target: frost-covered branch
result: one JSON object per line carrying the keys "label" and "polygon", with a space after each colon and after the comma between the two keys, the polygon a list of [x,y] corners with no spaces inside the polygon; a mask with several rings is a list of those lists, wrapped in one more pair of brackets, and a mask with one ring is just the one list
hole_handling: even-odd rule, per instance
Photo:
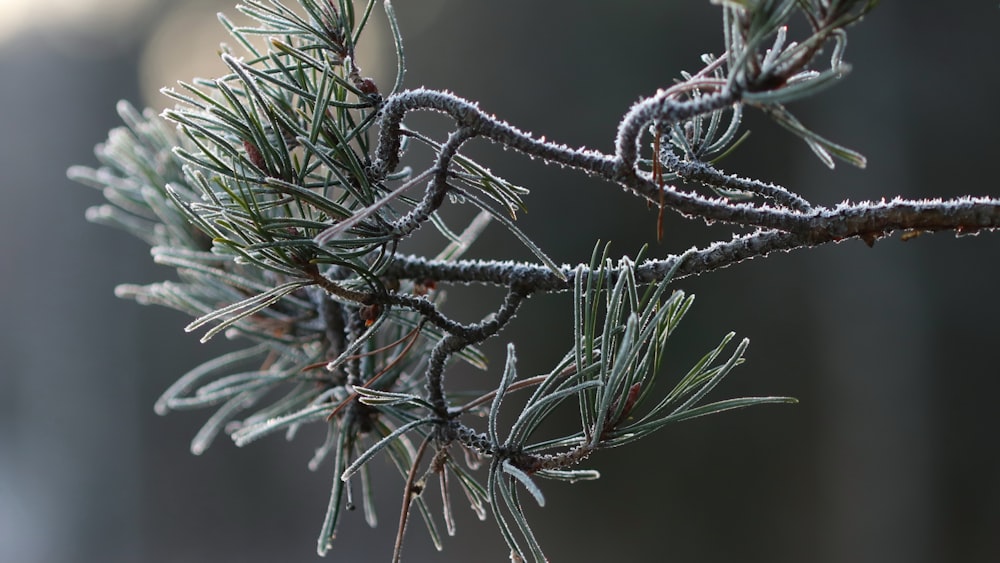
{"label": "frost-covered branch", "polygon": [[[683,262],[675,271],[676,278],[702,274],[777,251],[788,251],[859,238],[871,246],[878,240],[898,230],[921,232],[952,231],[962,236],[1000,228],[1000,199],[966,197],[953,200],[907,200],[898,198],[889,202],[845,204],[832,208],[814,208],[788,231],[764,230],[734,237],[729,241],[720,241],[701,249],[693,249],[683,254],[647,260],[636,267],[637,280],[647,283],[662,279],[683,255]],[[556,292],[570,290],[576,271],[572,267],[562,266],[562,277],[543,266],[507,261],[437,261],[418,256],[400,256],[383,273],[388,276],[401,278],[428,279],[451,283],[530,287],[537,292]]]}
{"label": "frost-covered branch", "polygon": [[[595,452],[636,441],[674,422],[753,405],[792,402],[786,397],[751,397],[708,401],[707,396],[742,359],[748,343],[729,333],[678,381],[657,387],[668,340],[693,300],[670,286],[677,277],[699,275],[768,254],[859,238],[870,245],[896,231],[975,233],[1000,228],[1000,199],[882,200],[820,207],[783,185],[722,172],[716,163],[739,145],[743,112],[760,111],[806,143],[831,168],[837,159],[863,168],[864,157],[807,129],[785,106],[829,87],[846,75],[846,29],[875,5],[859,0],[720,0],[723,24],[722,55],[704,55],[700,69],[623,109],[611,154],[559,144],[525,132],[452,93],[421,88],[403,91],[402,38],[390,1],[383,2],[401,65],[391,90],[362,75],[356,45],[377,3],[369,0],[360,11],[349,1],[300,0],[295,10],[276,0],[246,0],[237,8],[256,23],[242,27],[222,19],[245,53],[222,48],[228,74],[164,90],[178,105],[159,116],[118,105],[125,124],[97,148],[100,168],[73,167],[70,176],[101,190],[108,203],[88,212],[89,219],[127,230],[150,244],[155,262],[175,269],[177,279],[142,286],[121,285],[118,295],[183,311],[195,318],[187,328],[249,341],[249,347],[195,367],[170,387],[156,404],[156,411],[217,407],[190,447],[199,454],[223,431],[242,446],[280,430],[292,435],[303,423],[326,424],[327,436],[308,466],[314,469],[330,457],[335,477],[317,551],[327,553],[338,522],[358,480],[366,513],[372,510],[368,461],[385,454],[405,482],[396,560],[410,509],[420,510],[433,540],[440,546],[440,534],[420,493],[431,475],[441,482],[445,523],[453,529],[448,488],[460,487],[480,517],[491,512],[515,560],[545,560],[517,495],[524,493],[544,505],[539,479],[590,480],[598,473],[576,467]],[[466,143],[476,138],[598,179],[636,195],[637,207],[658,206],[658,235],[667,209],[685,218],[732,226],[725,239],[672,256],[613,257],[600,247],[574,264],[557,266],[516,220],[530,193],[462,153]],[[470,400],[451,384],[455,362],[489,371],[488,358],[478,346],[502,333],[532,293],[571,293],[571,346],[548,373],[519,379],[515,344],[508,344],[503,368]],[[507,290],[492,313],[476,322],[460,322],[443,297],[450,284],[493,285]],[[530,263],[461,259],[491,221],[509,230],[535,257]],[[423,227],[435,228],[447,242],[437,255],[400,255],[398,246]],[[443,141],[407,126],[411,112],[440,112],[452,123]],[[547,418],[560,407],[579,414],[579,427],[567,433],[549,432]],[[454,230],[441,211],[452,204],[472,206],[477,214],[466,226]],[[513,393],[528,395],[512,418],[499,416]],[[805,24],[801,41],[790,41],[790,23]],[[433,157],[421,161],[415,143],[430,148]],[[485,475],[477,471],[480,458],[490,459]]]}

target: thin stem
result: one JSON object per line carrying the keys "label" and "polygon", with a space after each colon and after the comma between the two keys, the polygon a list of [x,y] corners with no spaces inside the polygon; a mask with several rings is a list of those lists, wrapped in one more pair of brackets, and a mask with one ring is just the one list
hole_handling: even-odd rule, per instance
{"label": "thin stem", "polygon": [[416,487],[416,476],[418,468],[427,448],[433,439],[433,432],[424,438],[419,447],[409,470],[404,488],[403,499],[395,541],[392,562],[398,563],[400,560],[402,545],[411,505],[414,498],[422,493],[422,487]]}

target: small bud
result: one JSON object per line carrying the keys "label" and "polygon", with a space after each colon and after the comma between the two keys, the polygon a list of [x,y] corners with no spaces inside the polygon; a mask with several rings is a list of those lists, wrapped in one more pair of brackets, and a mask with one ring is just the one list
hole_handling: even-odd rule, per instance
{"label": "small bud", "polygon": [[379,95],[379,91],[375,81],[368,77],[363,77],[355,84],[361,92],[369,96],[375,96]]}
{"label": "small bud", "polygon": [[359,310],[359,317],[363,320],[366,327],[372,326],[381,313],[382,309],[380,304],[376,304],[362,306]]}
{"label": "small bud", "polygon": [[414,295],[423,296],[436,289],[436,281],[428,278],[418,282],[414,283],[413,291]]}
{"label": "small bud", "polygon": [[251,162],[261,171],[266,173],[267,171],[266,161],[264,159],[262,154],[257,147],[248,141],[243,141],[243,145]]}
{"label": "small bud", "polygon": [[382,283],[386,290],[393,292],[397,292],[400,288],[400,282],[398,278],[381,278]]}

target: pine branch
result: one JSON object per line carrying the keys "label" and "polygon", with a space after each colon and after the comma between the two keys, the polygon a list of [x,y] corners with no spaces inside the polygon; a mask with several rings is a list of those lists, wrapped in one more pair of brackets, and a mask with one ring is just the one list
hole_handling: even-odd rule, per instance
{"label": "pine branch", "polygon": [[[367,463],[384,453],[398,470],[405,487],[394,556],[398,561],[410,510],[418,509],[436,546],[441,537],[420,492],[434,473],[443,487],[445,524],[454,529],[447,487],[457,483],[482,518],[490,511],[515,560],[545,557],[525,515],[521,495],[545,504],[540,478],[573,481],[596,479],[597,472],[576,467],[597,452],[630,443],[678,421],[750,406],[794,402],[788,397],[743,397],[706,402],[708,394],[742,361],[749,343],[728,333],[664,394],[657,384],[670,338],[693,299],[668,287],[675,278],[702,274],[773,253],[859,238],[870,246],[896,231],[971,234],[1000,229],[1000,199],[882,200],[819,207],[787,187],[722,172],[715,164],[746,138],[739,134],[743,111],[757,109],[806,143],[828,167],[837,159],[864,168],[864,157],[811,131],[789,111],[786,104],[821,92],[846,76],[846,29],[876,5],[869,0],[721,0],[724,53],[702,57],[704,67],[624,110],[610,154],[558,144],[522,131],[455,94],[421,88],[403,91],[402,38],[390,1],[383,2],[400,64],[393,88],[383,89],[362,74],[355,48],[375,6],[371,0],[358,12],[351,1],[300,0],[296,11],[277,1],[246,0],[237,8],[257,23],[243,28],[221,19],[248,56],[223,49],[228,75],[166,91],[178,104],[160,117],[119,104],[125,124],[96,149],[101,168],[73,167],[69,176],[102,191],[109,203],[87,212],[89,219],[123,229],[149,243],[157,263],[176,269],[177,281],[118,286],[117,295],[185,311],[195,318],[188,328],[250,340],[249,348],[211,360],[183,375],[156,404],[156,412],[218,406],[190,446],[199,454],[224,430],[241,446],[281,430],[293,436],[302,424],[326,424],[327,434],[309,468],[332,456],[335,476],[317,550],[325,555],[356,480],[360,480],[367,521],[374,525]],[[598,246],[588,261],[559,266],[515,222],[530,190],[503,179],[461,152],[475,138],[603,180],[659,208],[658,227],[667,208],[685,218],[732,225],[732,238],[666,257],[612,258]],[[505,364],[495,383],[467,399],[447,381],[456,358],[485,371],[488,359],[476,346],[500,335],[533,293],[572,293],[572,346],[546,375],[519,379],[515,345],[508,344]],[[467,324],[450,317],[441,286],[449,284],[491,285],[507,289],[492,314]],[[510,231],[535,257],[534,263],[460,259],[491,220]],[[398,245],[429,223],[449,242],[436,258],[398,254]],[[454,126],[443,143],[405,125],[407,116],[422,110],[450,116]],[[578,430],[536,441],[555,410],[564,408],[578,412]],[[466,227],[453,231],[439,212],[448,205],[473,205],[478,214]],[[499,412],[511,393],[531,393],[507,426]],[[787,40],[790,22],[806,22],[807,34],[799,43]],[[429,147],[434,157],[420,164],[408,151],[415,142]],[[817,60],[825,47],[833,47],[828,65]],[[490,458],[485,477],[476,473],[481,458]],[[453,451],[464,452],[467,468],[453,459]],[[251,38],[267,35],[266,52]]]}
{"label": "pine branch", "polygon": [[[762,230],[690,251],[676,271],[676,278],[702,274],[778,251],[789,251],[859,238],[871,246],[878,240],[900,230],[911,232],[953,231],[960,235],[1000,229],[1000,199],[966,197],[952,200],[915,200],[896,199],[889,202],[846,204],[833,208],[815,207],[798,220],[789,222],[794,228],[787,230]],[[530,287],[534,292],[558,292],[570,289],[575,275],[574,269],[564,265],[562,269],[565,280],[543,266],[507,261],[436,261],[413,255],[400,256],[384,271],[385,275],[401,279],[433,279],[440,282]],[[661,280],[682,255],[673,255],[660,259],[649,259],[638,267],[637,276],[644,284]]]}

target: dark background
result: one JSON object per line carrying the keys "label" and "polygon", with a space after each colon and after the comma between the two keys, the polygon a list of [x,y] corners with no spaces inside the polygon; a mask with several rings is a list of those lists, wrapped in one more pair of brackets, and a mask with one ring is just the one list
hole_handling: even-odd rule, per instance
{"label": "dark background", "polygon": [[[994,234],[960,238],[941,233],[902,243],[897,236],[868,248],[859,241],[760,259],[678,284],[699,297],[672,345],[667,377],[677,377],[729,329],[752,340],[747,361],[714,393],[717,398],[747,394],[796,396],[802,403],[729,413],[672,426],[646,442],[599,454],[586,463],[604,473],[596,484],[543,483],[548,506],[530,510],[537,534],[552,561],[983,562],[1000,560],[1000,473],[997,348],[999,242]],[[98,11],[115,9],[105,0],[82,22],[39,7],[19,32],[0,37],[0,294],[4,325],[0,361],[0,562],[311,561],[329,490],[330,465],[312,474],[305,465],[321,436],[309,431],[290,444],[276,437],[239,450],[224,438],[199,458],[186,449],[208,412],[155,416],[152,402],[178,375],[231,345],[223,341],[200,346],[180,314],[114,299],[116,283],[158,281],[171,273],[152,265],[143,243],[84,221],[84,208],[100,202],[100,195],[64,180],[67,165],[93,164],[92,147],[116,123],[115,100],[163,105],[150,88],[181,78],[162,59],[186,62],[193,50],[209,57],[223,36],[213,22],[207,42],[192,24],[156,31],[184,10],[210,2],[146,2],[132,19],[114,25]],[[855,71],[835,89],[793,107],[799,118],[823,134],[869,156],[868,170],[826,169],[800,141],[752,112],[746,122],[753,136],[723,164],[727,170],[779,182],[820,204],[866,199],[997,194],[999,11],[995,3],[969,2],[949,11],[932,2],[886,2],[851,33],[847,56]],[[610,151],[618,119],[634,101],[671,82],[682,69],[697,70],[700,53],[721,50],[720,9],[706,2],[396,1],[409,59],[406,85],[453,90],[520,127],[562,142]],[[532,188],[520,226],[558,261],[586,261],[597,238],[613,241],[613,254],[632,253],[654,237],[655,214],[621,190],[480,145],[472,149],[499,172]],[[565,298],[536,298],[501,339],[517,343],[524,374],[540,373],[568,347],[569,308]],[[418,519],[409,528],[406,561],[506,560],[499,532],[456,502],[459,534],[435,553]],[[387,471],[379,492],[381,525],[372,531],[356,513],[344,519],[330,561],[387,560],[398,514],[400,482]],[[651,254],[664,255],[729,234],[668,214],[664,243],[652,243]],[[492,226],[476,256],[527,257],[508,233]],[[391,54],[374,50],[360,63],[388,85]],[[496,305],[456,289],[452,306],[485,312]],[[503,361],[495,354],[492,372],[466,374],[492,383]]]}

